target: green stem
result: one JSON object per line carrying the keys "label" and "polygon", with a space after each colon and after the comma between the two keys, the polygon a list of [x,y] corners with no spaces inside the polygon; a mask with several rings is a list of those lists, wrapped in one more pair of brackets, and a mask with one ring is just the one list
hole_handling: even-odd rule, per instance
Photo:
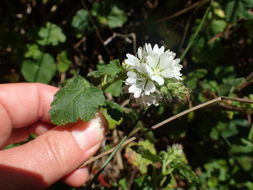
{"label": "green stem", "polygon": [[100,88],[104,91],[111,85],[117,81],[124,78],[126,74],[127,73],[123,72],[121,73],[115,78],[109,81],[103,86]]}
{"label": "green stem", "polygon": [[209,5],[205,12],[203,17],[202,18],[200,23],[198,27],[195,32],[191,38],[189,43],[184,51],[180,57],[180,61],[181,60],[185,57],[186,54],[189,50],[195,40],[201,29],[203,25],[204,21],[205,21],[210,9],[210,7]]}
{"label": "green stem", "polygon": [[253,141],[253,123],[250,128],[249,134],[248,135],[248,139],[251,141]]}
{"label": "green stem", "polygon": [[101,167],[99,170],[88,184],[86,185],[85,190],[88,190],[92,185],[98,177],[103,171],[105,168],[107,166],[114,156],[119,150],[122,146],[132,134],[133,130],[134,132],[135,127],[138,123],[140,119],[148,110],[148,108],[144,108],[146,109],[142,110],[141,114],[139,116],[135,121],[133,125],[134,127],[128,134],[123,137],[119,143],[114,149],[113,151],[105,162]]}
{"label": "green stem", "polygon": [[98,177],[103,171],[108,164],[112,159],[114,156],[118,151],[121,147],[124,142],[128,139],[128,138],[127,134],[126,136],[124,136],[120,142],[115,148],[114,150],[110,155],[106,161],[102,166],[100,169],[95,175],[91,181],[89,182],[85,188],[85,190],[88,190],[92,185]]}

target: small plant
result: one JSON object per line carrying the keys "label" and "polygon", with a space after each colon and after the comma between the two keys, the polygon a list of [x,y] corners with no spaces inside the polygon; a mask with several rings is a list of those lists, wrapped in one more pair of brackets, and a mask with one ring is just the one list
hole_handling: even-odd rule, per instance
{"label": "small plant", "polygon": [[253,189],[253,127],[252,120],[253,108],[252,73],[253,21],[253,0],[203,0],[191,1],[177,0],[152,1],[80,0],[73,3],[67,0],[55,1],[15,1],[0,0],[0,15],[2,19],[0,30],[0,79],[1,83],[22,82],[37,82],[50,84],[60,88],[54,99],[50,113],[52,121],[59,126],[79,120],[88,121],[99,111],[104,115],[108,122],[109,128],[105,144],[97,155],[84,163],[81,167],[89,164],[93,177],[89,183],[85,185],[86,189],[118,189],[127,190],[131,189],[150,190],[158,189],[165,190],[202,190]]}
{"label": "small plant", "polygon": [[[80,119],[84,121],[89,121],[99,109],[106,111],[110,118],[114,118],[106,108],[108,101],[104,95],[109,87],[115,85],[119,80],[125,84],[125,91],[131,94],[129,98],[139,104],[142,109],[147,110],[149,106],[153,105],[157,106],[162,102],[170,103],[175,100],[183,102],[187,101],[189,97],[189,91],[184,85],[182,81],[182,75],[180,71],[182,67],[179,63],[181,59],[175,59],[176,54],[169,50],[165,50],[164,46],[159,48],[157,44],[152,47],[151,44],[145,44],[144,47],[139,47],[136,56],[127,53],[127,59],[121,64],[116,60],[112,61],[107,65],[103,65],[99,66],[97,71],[93,71],[88,75],[100,79],[101,83],[95,87],[84,78],[78,75],[68,81],[66,85],[56,93],[52,105],[50,112],[52,122],[57,125],[62,125],[75,122]],[[155,172],[162,172],[156,180],[155,188],[169,185],[165,182],[169,176],[171,178],[176,171],[182,174],[187,178],[194,173],[187,164],[185,157],[183,155],[183,151],[181,145],[172,145],[167,152],[163,151],[157,155],[153,155],[149,151],[137,146],[134,150],[143,157],[149,160],[152,164],[160,162],[161,168]],[[121,143],[125,142],[134,129],[132,130]],[[117,103],[113,102],[113,106],[121,107]],[[138,122],[138,118],[133,124]]]}
{"label": "small plant", "polygon": [[[101,83],[94,86],[84,78],[78,75],[68,81],[66,85],[56,93],[52,105],[50,112],[52,122],[57,125],[62,125],[75,122],[80,119],[84,121],[89,121],[99,109],[106,114],[107,119],[114,120],[114,116],[109,112],[108,105],[112,110],[116,107],[120,110],[120,105],[105,98],[104,94],[108,93],[108,88],[115,85],[120,81],[120,85],[116,88],[125,88],[125,92],[130,93],[129,98],[137,104],[144,112],[137,113],[136,120],[132,123],[134,127],[121,139],[119,144],[115,148],[110,156],[101,168],[96,174],[92,181],[87,185],[86,189],[90,188],[94,181],[101,173],[116,153],[129,138],[135,134],[136,126],[140,119],[147,111],[149,107],[153,105],[157,106],[161,103],[183,102],[187,102],[190,96],[188,88],[183,84],[181,71],[182,67],[179,63],[181,59],[175,59],[176,54],[169,50],[165,50],[164,46],[159,48],[157,44],[152,47],[151,44],[145,44],[144,47],[139,47],[136,56],[129,54],[126,55],[127,59],[121,65],[118,60],[111,61],[108,65],[99,65],[97,70],[88,74],[88,76],[100,79]],[[165,151],[161,151],[158,155],[155,150],[152,154],[149,149],[145,149],[142,145],[131,146],[132,152],[135,151],[140,157],[131,158],[129,163],[142,164],[141,173],[151,172],[148,178],[140,178],[141,183],[146,183],[145,179],[151,184],[150,189],[165,188],[173,188],[177,184],[176,181],[178,177],[185,179],[191,184],[196,183],[198,179],[197,175],[192,171],[183,153],[182,145],[174,144]],[[246,100],[220,97],[205,103],[199,107],[197,106],[191,109],[187,110],[184,114],[208,105],[217,101],[228,100],[243,102],[252,102]],[[127,151],[126,157],[134,157],[129,155],[131,151]],[[141,189],[140,180],[137,184]],[[126,85],[122,87],[122,83]],[[180,115],[174,118],[180,117]]]}

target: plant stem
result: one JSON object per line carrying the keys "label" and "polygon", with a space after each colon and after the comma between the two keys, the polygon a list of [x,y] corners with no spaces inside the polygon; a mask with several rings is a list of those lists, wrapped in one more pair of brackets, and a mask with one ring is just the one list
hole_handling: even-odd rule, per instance
{"label": "plant stem", "polygon": [[123,72],[121,73],[115,78],[109,81],[103,86],[100,88],[104,91],[111,85],[117,81],[124,78],[126,74],[127,73]]}
{"label": "plant stem", "polygon": [[[226,100],[239,102],[253,104],[253,101],[251,100],[244,99],[240,98],[227,97],[221,96],[198,105],[186,110],[179,113],[167,119],[160,122],[155,125],[153,125],[150,129],[139,135],[138,136],[139,137],[145,134],[150,131],[154,130],[180,117],[189,113],[205,107],[218,102]],[[83,163],[80,167],[83,167],[105,156],[109,154],[114,151],[117,147],[117,146],[113,148],[112,149],[102,153],[90,159]],[[134,136],[122,143],[121,147],[123,147],[136,140],[137,138],[137,136]],[[253,128],[252,126],[252,131],[253,131]],[[146,110],[145,114],[147,112]]]}
{"label": "plant stem", "polygon": [[251,103],[252,105],[253,101],[251,100],[249,100],[238,98],[227,97],[221,96],[203,103],[186,110],[175,115],[155,125],[151,127],[152,129],[153,130],[158,128],[164,125],[165,124],[170,122],[178,118],[191,112],[202,108],[214,103],[226,100],[234,101],[238,102],[247,103]]}
{"label": "plant stem", "polygon": [[101,173],[102,173],[106,166],[107,166],[114,156],[119,150],[122,146],[127,140],[130,135],[132,135],[133,130],[134,132],[135,127],[138,123],[141,117],[146,113],[148,109],[146,108],[143,110],[142,111],[139,116],[135,121],[133,125],[134,126],[132,130],[126,135],[122,138],[118,145],[117,144],[115,148],[113,148],[112,152],[108,158],[105,162],[101,167],[99,170],[92,179],[85,187],[85,190],[88,190],[92,185]]}
{"label": "plant stem", "polygon": [[88,190],[92,185],[98,177],[103,171],[108,164],[112,159],[114,156],[118,151],[121,147],[123,143],[127,140],[128,136],[126,136],[128,135],[124,136],[120,142],[115,148],[108,158],[99,170],[92,179],[87,185],[85,188],[85,190]]}
{"label": "plant stem", "polygon": [[174,18],[180,16],[185,13],[197,7],[199,7],[203,5],[209,1],[207,0],[201,0],[203,1],[198,1],[195,3],[191,5],[190,6],[183,9],[171,15],[169,15],[160,19],[159,19],[154,22],[159,22],[157,23],[161,22]]}
{"label": "plant stem", "polygon": [[184,51],[180,57],[180,61],[181,60],[185,57],[186,54],[189,50],[195,40],[201,29],[203,25],[204,21],[205,21],[210,9],[210,7],[209,5],[205,12],[203,17],[202,17],[201,21],[192,37],[191,38],[189,43]]}

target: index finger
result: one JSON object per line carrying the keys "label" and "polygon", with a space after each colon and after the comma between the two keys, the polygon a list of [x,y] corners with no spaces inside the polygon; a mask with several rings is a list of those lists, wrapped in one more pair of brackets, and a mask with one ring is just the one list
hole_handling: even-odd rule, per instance
{"label": "index finger", "polygon": [[55,87],[44,84],[36,83],[18,83],[14,84],[0,84],[0,135],[1,141],[8,138],[13,128],[19,128],[28,126],[38,121],[41,121],[50,123],[50,118],[49,113],[50,105],[53,100],[54,94],[59,90]]}

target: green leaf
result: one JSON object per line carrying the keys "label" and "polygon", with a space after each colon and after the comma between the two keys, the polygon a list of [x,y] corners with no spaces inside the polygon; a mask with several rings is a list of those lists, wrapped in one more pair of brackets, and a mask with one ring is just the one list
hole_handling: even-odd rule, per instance
{"label": "green leaf", "polygon": [[248,190],[252,190],[253,188],[253,182],[248,181],[248,182],[245,183],[245,187],[249,188],[248,189]]}
{"label": "green leaf", "polygon": [[105,92],[108,93],[113,94],[111,95],[117,97],[120,96],[122,93],[122,80],[118,80],[115,82],[106,89]]}
{"label": "green leaf", "polygon": [[[131,112],[131,109],[129,108],[124,107],[112,101],[107,100],[106,99],[105,104],[107,107],[107,109],[110,113],[110,115],[114,115],[113,118],[118,118],[118,120],[121,116],[122,115],[118,116],[120,112],[121,113],[127,113]],[[113,110],[117,111],[116,112],[116,114],[115,116],[114,114],[115,112]]]}
{"label": "green leaf", "polygon": [[[122,69],[120,65],[120,61],[118,60],[113,60],[108,64],[98,64],[97,66],[97,70],[89,73],[88,74],[89,77],[100,78],[102,79],[102,86],[116,78],[121,71]],[[105,91],[106,93],[110,93],[114,96],[120,96],[122,92],[122,80],[119,79],[114,82],[108,87],[107,87]]]}
{"label": "green leaf", "polygon": [[76,31],[81,32],[89,32],[93,30],[93,28],[92,28],[90,23],[89,14],[87,10],[81,9],[76,12],[76,13],[73,17],[71,23],[71,25]]}
{"label": "green leaf", "polygon": [[199,182],[199,178],[198,177],[191,168],[190,166],[182,164],[181,168],[177,171],[182,178],[185,179],[190,183],[196,182],[195,183]]}
{"label": "green leaf", "polygon": [[38,45],[36,44],[27,44],[26,47],[27,47],[27,51],[25,53],[25,58],[28,58],[37,59],[41,56],[42,52],[40,50]]}
{"label": "green leaf", "polygon": [[125,12],[117,6],[115,5],[113,5],[111,9],[111,11],[108,17],[108,25],[110,28],[121,27],[127,20],[127,18]]}
{"label": "green leaf", "polygon": [[240,0],[249,8],[253,8],[253,1],[251,0]]}
{"label": "green leaf", "polygon": [[228,1],[225,7],[225,10],[227,21],[231,22],[235,22],[239,19],[244,19],[246,20],[253,19],[253,14],[250,10],[253,6],[252,0],[241,0],[243,1],[235,0],[232,0]]}
{"label": "green leaf", "polygon": [[111,28],[121,27],[127,20],[127,17],[125,11],[124,11],[120,2],[111,0],[106,0],[108,1],[102,1],[94,3],[91,11],[93,16],[97,18],[100,23],[108,26]]}
{"label": "green leaf", "polygon": [[143,150],[148,150],[149,154],[148,152],[147,154],[151,155],[150,154],[154,155],[155,158],[156,154],[158,156],[155,148],[153,144],[148,140],[143,140],[145,141],[139,141],[137,145],[137,143],[133,143],[126,148],[126,152],[125,155],[128,160],[128,162],[137,167],[142,174],[147,173],[147,169],[148,165],[155,164],[150,160],[154,160],[152,159],[147,159],[147,156],[148,158],[150,157],[145,154],[143,157],[142,152],[137,152],[132,149],[132,146],[136,145],[138,146],[142,146],[143,148]]}
{"label": "green leaf", "polygon": [[186,85],[192,89],[195,89],[197,87],[197,83],[199,82],[201,78],[203,78],[207,75],[208,71],[205,69],[196,69],[196,70],[189,73],[185,81]]}
{"label": "green leaf", "polygon": [[104,73],[105,74],[110,76],[114,76],[121,72],[120,60],[117,59],[115,60],[110,61],[110,63],[105,65],[98,65],[98,70],[102,70]]}
{"label": "green leaf", "polygon": [[112,117],[109,113],[108,115],[108,110],[106,108],[103,108],[99,110],[101,111],[108,122],[108,126],[109,130],[113,129],[117,126],[121,124],[123,122],[123,118],[121,117],[120,116],[119,120],[117,120],[113,118]]}
{"label": "green leaf", "polygon": [[102,90],[94,87],[91,87],[87,80],[80,76],[76,76],[76,77],[68,82],[65,87],[64,87],[56,93],[53,103],[50,105],[52,106],[50,112],[52,122],[57,125],[62,125],[75,122],[79,119],[85,121],[89,121],[95,114],[99,106],[104,104],[105,99]]}
{"label": "green leaf", "polygon": [[252,142],[245,139],[241,139],[242,143],[242,145],[232,145],[230,149],[230,154],[240,154],[245,153],[243,154],[249,153],[253,153],[253,144]]}
{"label": "green leaf", "polygon": [[39,42],[37,43],[43,46],[50,45],[55,46],[66,41],[66,37],[63,32],[61,28],[53,23],[47,22],[45,27],[43,27],[40,29],[38,34],[41,39],[40,39],[36,42]]}
{"label": "green leaf", "polygon": [[59,72],[66,72],[69,68],[71,64],[71,62],[68,57],[67,53],[65,50],[61,52],[57,55],[56,60],[57,58],[57,65],[58,63],[57,67]]}
{"label": "green leaf", "polygon": [[56,65],[55,67],[54,59],[50,54],[46,53],[42,53],[40,57],[39,57],[35,60],[28,60],[28,59],[23,61],[22,64],[21,68],[21,72],[26,80],[26,81],[31,82],[36,82],[49,83],[54,75],[56,70]]}
{"label": "green leaf", "polygon": [[149,175],[142,175],[139,177],[135,178],[134,183],[135,181],[136,186],[135,189],[138,190],[154,190],[155,188],[153,187],[154,183],[152,183],[151,176]]}
{"label": "green leaf", "polygon": [[223,137],[224,138],[228,138],[234,136],[238,133],[237,124],[235,123],[227,123],[219,121],[214,129],[213,127],[210,134],[211,139],[218,140],[219,136]]}
{"label": "green leaf", "polygon": [[249,171],[251,170],[253,166],[252,165],[253,161],[252,156],[241,156],[236,158],[239,163],[245,171]]}
{"label": "green leaf", "polygon": [[224,22],[226,21],[220,19],[218,20],[219,19],[215,19],[211,22],[210,27],[214,35],[218,33],[219,33],[223,32],[226,28],[227,24],[227,22]]}
{"label": "green leaf", "polygon": [[98,78],[104,75],[106,75],[114,77],[121,72],[121,70],[120,61],[118,60],[113,60],[108,64],[101,64],[97,65],[97,71],[90,72],[88,75],[88,76],[92,76],[96,78]]}
{"label": "green leaf", "polygon": [[134,145],[130,147],[132,148],[130,149],[133,149],[136,153],[141,154],[142,157],[146,159],[151,161],[152,162],[158,162],[159,160],[159,159],[158,155],[154,154],[153,154],[149,151],[150,150],[145,148],[142,146],[138,145]]}
{"label": "green leaf", "polygon": [[119,125],[123,122],[124,113],[127,113],[131,111],[127,108],[123,107],[120,105],[114,102],[106,100],[105,103],[104,107],[101,110],[102,112],[109,124],[109,129],[112,129]]}
{"label": "green leaf", "polygon": [[119,188],[120,186],[122,190],[127,190],[128,188],[128,183],[126,182],[128,182],[126,178],[121,178],[118,183],[119,184]]}

